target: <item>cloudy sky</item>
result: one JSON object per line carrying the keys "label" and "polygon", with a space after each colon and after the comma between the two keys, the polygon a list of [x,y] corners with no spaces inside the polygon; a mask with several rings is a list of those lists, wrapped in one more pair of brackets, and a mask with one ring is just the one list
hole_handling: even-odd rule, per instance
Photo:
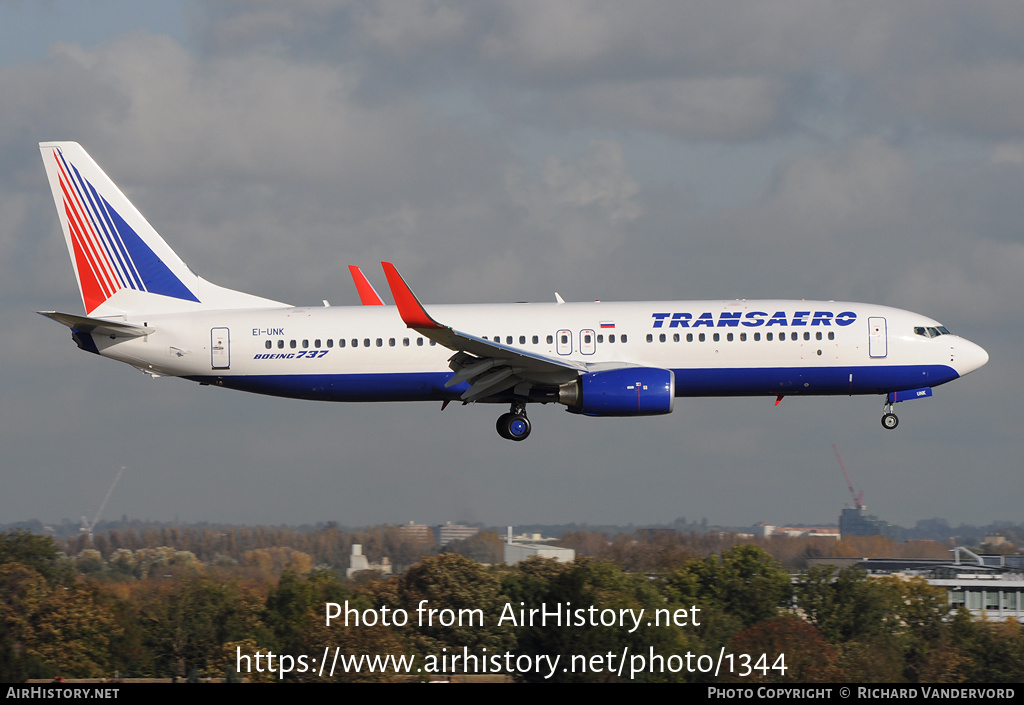
{"label": "cloudy sky", "polygon": [[[870,511],[903,526],[938,515],[954,522],[1022,521],[1021,371],[1024,367],[1024,15],[1018,2],[804,2],[711,3],[530,1],[344,2],[93,2],[0,0],[0,354],[0,523],[36,518],[51,522],[95,513],[120,465],[128,467],[104,514],[145,519],[293,524],[332,520],[348,525],[418,521],[649,523],[706,517],[715,524],[834,522],[849,495],[830,446],[837,443]],[[530,407],[535,431],[526,443],[509,443],[493,433],[497,406],[323,404],[252,396],[169,379],[151,380],[129,367],[77,351],[66,331],[34,313],[45,308],[81,313],[81,303],[38,152],[46,140],[80,141],[191,266],[213,282],[293,304],[358,303],[346,266],[357,263],[385,291],[379,260],[395,260],[425,303],[569,300],[805,298],[865,301],[919,311],[987,348],[992,362],[967,378],[937,389],[933,399],[899,406],[899,430],[882,429],[880,397],[801,399],[680,399],[670,417],[590,420],[554,407]]]}

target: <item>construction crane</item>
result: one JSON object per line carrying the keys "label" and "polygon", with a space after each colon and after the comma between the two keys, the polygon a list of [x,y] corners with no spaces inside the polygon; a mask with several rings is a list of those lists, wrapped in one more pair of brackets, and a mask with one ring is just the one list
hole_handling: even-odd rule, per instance
{"label": "construction crane", "polygon": [[126,468],[122,465],[119,471],[109,489],[92,522],[89,522],[85,516],[82,516],[82,525],[80,529],[80,533],[87,533],[90,544],[92,543],[93,533],[95,527],[116,485]]}
{"label": "construction crane", "polygon": [[850,477],[841,457],[836,444],[831,444],[834,451],[847,484],[857,510],[863,509],[864,505],[862,504],[863,490],[858,493],[856,493],[852,484]]}

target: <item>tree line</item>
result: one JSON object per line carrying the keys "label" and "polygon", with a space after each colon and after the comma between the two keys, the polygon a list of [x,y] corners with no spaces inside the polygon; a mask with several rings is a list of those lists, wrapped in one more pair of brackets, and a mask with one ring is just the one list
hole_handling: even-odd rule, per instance
{"label": "tree line", "polygon": [[[742,542],[706,555],[662,555],[657,571],[633,571],[612,558],[584,556],[569,564],[535,558],[513,566],[485,565],[453,552],[423,556],[399,576],[384,579],[372,574],[345,581],[338,572],[294,555],[260,571],[199,560],[194,552],[171,548],[131,550],[136,563],[150,561],[146,572],[113,568],[127,547],[69,558],[50,538],[20,531],[0,533],[0,680],[55,677],[158,677],[278,680],[273,673],[237,674],[238,654],[318,655],[336,647],[343,654],[440,656],[454,653],[544,655],[660,654],[718,657],[720,652],[766,656],[766,667],[784,652],[786,671],[767,669],[744,676],[720,673],[719,682],[1019,682],[1024,676],[1024,635],[1019,625],[973,621],[966,612],[951,612],[944,592],[919,579],[871,578],[861,571],[816,568],[794,575],[760,546]],[[636,628],[590,624],[565,628],[498,621],[505,604],[525,608],[566,603],[582,608],[696,614],[701,622]],[[412,616],[424,602],[434,609],[483,613],[483,623],[461,624],[438,619],[424,626],[411,619],[402,626],[326,626],[325,603],[339,603],[360,611],[403,610]],[[615,671],[548,673],[518,668],[514,678],[526,681],[626,681]],[[662,668],[637,673],[632,680],[711,682],[714,674]],[[397,680],[423,676],[394,672],[336,674],[330,680]],[[318,680],[317,672],[289,675],[289,679]]]}

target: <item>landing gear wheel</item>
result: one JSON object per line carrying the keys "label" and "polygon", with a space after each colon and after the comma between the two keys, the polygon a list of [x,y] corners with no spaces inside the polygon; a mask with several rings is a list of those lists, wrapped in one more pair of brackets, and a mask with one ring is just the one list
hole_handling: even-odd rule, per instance
{"label": "landing gear wheel", "polygon": [[899,424],[898,418],[895,414],[890,412],[883,415],[881,421],[883,427],[889,430],[895,429]]}
{"label": "landing gear wheel", "polygon": [[526,439],[530,435],[531,429],[531,424],[525,413],[525,407],[521,405],[513,405],[512,412],[501,415],[496,422],[496,431],[503,438],[515,441],[521,441]]}
{"label": "landing gear wheel", "polygon": [[508,433],[508,422],[512,414],[507,413],[500,416],[499,417],[496,422],[496,431],[502,438],[511,439],[511,437]]}

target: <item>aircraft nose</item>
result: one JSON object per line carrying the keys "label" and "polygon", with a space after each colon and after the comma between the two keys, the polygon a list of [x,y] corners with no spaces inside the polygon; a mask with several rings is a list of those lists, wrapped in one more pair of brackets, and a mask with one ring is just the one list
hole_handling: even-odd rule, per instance
{"label": "aircraft nose", "polygon": [[989,356],[986,350],[980,346],[968,340],[962,339],[954,346],[953,353],[954,365],[961,377],[985,365],[989,360]]}

